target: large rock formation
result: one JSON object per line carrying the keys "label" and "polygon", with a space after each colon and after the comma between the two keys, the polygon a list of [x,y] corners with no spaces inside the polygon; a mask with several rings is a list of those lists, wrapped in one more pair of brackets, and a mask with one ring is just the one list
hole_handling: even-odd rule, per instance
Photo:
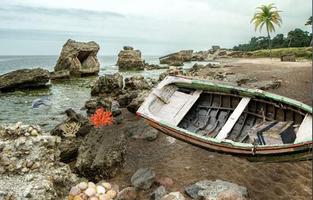
{"label": "large rock formation", "polygon": [[22,69],[14,71],[4,74],[0,76],[0,90],[1,92],[10,91],[18,89],[26,89],[38,87],[45,87],[49,80],[49,71],[44,69],[38,68],[35,69]]}
{"label": "large rock formation", "polygon": [[134,50],[133,47],[130,47],[126,46],[119,52],[118,57],[117,66],[118,66],[120,71],[137,70],[144,70],[145,64],[144,60],[141,58],[141,54],[140,50]]}
{"label": "large rock formation", "polygon": [[97,58],[97,54],[100,48],[98,44],[92,41],[87,43],[83,42],[77,42],[73,40],[69,39],[63,46],[60,56],[54,69],[54,73],[52,73],[51,78],[61,78],[64,76],[78,76],[93,75],[98,74],[100,67],[99,62]]}
{"label": "large rock formation", "polygon": [[192,60],[193,54],[193,50],[181,50],[181,51],[164,56],[159,58],[160,62],[160,64],[166,64],[174,66],[178,66],[183,65],[183,62],[187,62]]}
{"label": "large rock formation", "polygon": [[78,156],[76,164],[76,168],[79,173],[84,176],[92,179],[97,178],[106,178],[115,176],[116,174],[123,165],[124,161],[124,156],[126,152],[126,139],[124,135],[124,131],[121,126],[116,125],[112,125],[101,128],[96,129],[92,129],[90,133],[86,136],[78,151]]}

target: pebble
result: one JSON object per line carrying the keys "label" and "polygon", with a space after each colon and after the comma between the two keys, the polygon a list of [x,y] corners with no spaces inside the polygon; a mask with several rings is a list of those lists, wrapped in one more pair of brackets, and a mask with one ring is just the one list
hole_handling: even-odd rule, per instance
{"label": "pebble", "polygon": [[98,194],[105,194],[106,191],[104,187],[102,186],[96,186],[96,190]]}
{"label": "pebble", "polygon": [[102,184],[104,188],[108,190],[112,189],[112,187],[110,183],[104,182]]}
{"label": "pebble", "polygon": [[99,198],[94,196],[92,197],[90,197],[89,200],[99,200]]}
{"label": "pebble", "polygon": [[106,195],[99,195],[99,200],[110,200],[110,198],[106,198]]}
{"label": "pebble", "polygon": [[80,187],[79,189],[77,186],[73,186],[75,187],[72,187],[69,193],[71,195],[75,196],[81,193]]}
{"label": "pebble", "polygon": [[86,182],[82,182],[78,184],[78,187],[82,190],[84,190],[88,188],[88,184]]}
{"label": "pebble", "polygon": [[31,132],[32,137],[33,136],[37,136],[38,135],[38,131],[35,129],[34,128]]}
{"label": "pebble", "polygon": [[88,196],[91,197],[95,195],[96,194],[96,190],[93,188],[88,187],[90,188],[86,189],[84,193]]}
{"label": "pebble", "polygon": [[95,190],[96,186],[95,183],[91,182],[89,182],[88,185],[89,188],[94,188]]}
{"label": "pebble", "polygon": [[109,190],[109,192],[108,190],[106,194],[108,197],[109,200],[110,198],[113,199],[116,197],[117,193],[115,190]]}

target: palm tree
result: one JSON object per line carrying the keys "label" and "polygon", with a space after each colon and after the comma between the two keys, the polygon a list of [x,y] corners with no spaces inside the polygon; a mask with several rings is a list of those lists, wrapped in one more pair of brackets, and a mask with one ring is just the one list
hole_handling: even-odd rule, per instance
{"label": "palm tree", "polygon": [[256,8],[257,11],[256,12],[251,20],[251,24],[253,22],[255,26],[255,32],[258,28],[260,32],[265,24],[268,38],[268,47],[270,51],[270,58],[271,56],[271,39],[270,34],[271,32],[275,32],[275,25],[281,26],[280,25],[282,24],[282,20],[279,14],[280,11],[275,7],[273,3],[272,3],[268,5],[260,5],[262,6]]}
{"label": "palm tree", "polygon": [[305,24],[306,25],[312,25],[312,15],[311,18],[310,16]]}

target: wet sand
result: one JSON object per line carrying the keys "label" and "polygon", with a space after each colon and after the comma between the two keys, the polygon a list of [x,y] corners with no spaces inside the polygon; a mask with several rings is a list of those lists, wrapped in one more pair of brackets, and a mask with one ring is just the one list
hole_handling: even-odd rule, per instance
{"label": "wet sand", "polygon": [[[152,142],[141,140],[130,140],[126,158],[126,164],[122,172],[116,177],[110,181],[117,183],[122,188],[130,185],[130,179],[133,173],[140,167],[152,167],[158,175],[171,177],[174,181],[174,185],[169,191],[183,191],[186,186],[200,180],[205,179],[213,180],[219,179],[236,183],[243,186],[247,187],[251,199],[262,200],[274,199],[291,200],[306,200],[312,198],[312,161],[289,162],[277,163],[258,163],[250,162],[242,158],[224,154],[207,151],[176,140],[172,145],[165,134],[160,133],[158,139]],[[271,92],[294,98],[308,104],[312,105],[311,95],[312,93],[312,73],[311,62],[283,63],[277,60],[261,59],[234,59],[222,61],[231,63],[235,66],[227,69],[236,73],[247,73],[255,77],[259,80],[267,80],[273,77],[283,80],[281,87],[271,91]],[[155,184],[149,191],[141,191],[139,200],[149,199],[147,195],[157,187]],[[129,113],[126,113],[126,118],[134,123],[138,123],[139,118]]]}

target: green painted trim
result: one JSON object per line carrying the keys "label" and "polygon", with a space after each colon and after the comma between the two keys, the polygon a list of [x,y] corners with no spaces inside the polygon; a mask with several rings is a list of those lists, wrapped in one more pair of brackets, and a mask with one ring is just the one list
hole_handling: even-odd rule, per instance
{"label": "green painted trim", "polygon": [[175,84],[179,86],[203,90],[211,90],[228,93],[235,92],[242,96],[253,97],[264,97],[269,98],[275,100],[279,102],[285,103],[289,105],[294,106],[303,110],[304,111],[312,114],[312,107],[296,100],[286,97],[275,94],[261,90],[257,89],[244,88],[235,86],[221,84],[200,80],[192,80],[191,84],[189,83],[181,82],[177,81]]}

